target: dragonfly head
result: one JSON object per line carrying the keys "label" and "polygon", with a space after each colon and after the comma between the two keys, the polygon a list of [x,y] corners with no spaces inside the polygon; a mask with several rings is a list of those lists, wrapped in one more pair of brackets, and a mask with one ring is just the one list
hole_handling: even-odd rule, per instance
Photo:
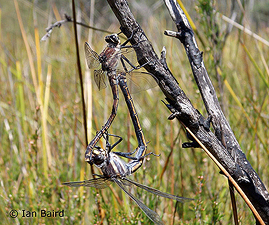
{"label": "dragonfly head", "polygon": [[108,157],[107,155],[107,151],[99,147],[96,147],[92,152],[92,156],[90,160],[90,164],[93,164],[97,166],[98,167],[102,167],[103,165],[106,161]]}
{"label": "dragonfly head", "polygon": [[120,40],[118,35],[116,34],[113,34],[109,35],[105,37],[105,41],[109,44],[117,45],[120,44]]}

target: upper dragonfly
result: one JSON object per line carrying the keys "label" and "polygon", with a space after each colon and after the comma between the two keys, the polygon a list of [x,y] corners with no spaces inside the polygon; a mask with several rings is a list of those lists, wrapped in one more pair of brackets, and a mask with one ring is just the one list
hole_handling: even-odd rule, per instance
{"label": "upper dragonfly", "polygon": [[[117,72],[119,63],[120,60],[124,70],[128,75],[132,70],[136,70],[146,65],[138,66],[134,66],[124,54],[122,49],[131,49],[135,47],[127,44],[130,40],[132,36],[127,39],[122,45],[121,43],[118,34],[112,34],[105,37],[107,44],[106,48],[99,54],[94,51],[86,41],[85,44],[85,51],[86,59],[89,69],[94,69],[94,79],[99,89],[99,90],[106,87],[106,80],[105,75],[107,74],[108,78],[110,79],[113,77],[117,76]],[[152,87],[156,85],[156,83],[151,81],[146,81]],[[130,71],[127,68],[126,63],[131,67]],[[145,74],[150,74],[145,72],[139,72]],[[101,66],[101,69],[96,69]]]}

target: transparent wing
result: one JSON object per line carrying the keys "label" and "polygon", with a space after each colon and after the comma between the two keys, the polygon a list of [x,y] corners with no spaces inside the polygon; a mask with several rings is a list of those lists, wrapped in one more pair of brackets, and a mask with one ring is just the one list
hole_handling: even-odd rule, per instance
{"label": "transparent wing", "polygon": [[135,55],[135,52],[134,47],[129,47],[127,48],[121,48],[121,53],[123,54],[128,58],[129,55]]}
{"label": "transparent wing", "polygon": [[92,179],[84,181],[67,182],[61,183],[64,185],[66,185],[72,187],[78,187],[82,186],[89,187],[93,187],[98,189],[102,189],[108,187],[108,186],[111,182],[111,180],[107,178],[102,177],[100,178]]}
{"label": "transparent wing", "polygon": [[140,71],[142,68],[137,71],[132,71],[128,73],[127,74],[127,83],[131,94],[132,93],[136,93],[150,89],[151,89],[157,86],[158,85],[157,81],[151,73]]}
{"label": "transparent wing", "polygon": [[141,188],[153,194],[163,197],[176,200],[176,201],[183,202],[194,200],[195,199],[187,198],[186,198],[178,196],[163,192],[158,190],[136,182],[125,177],[121,178],[126,182],[124,183],[128,182]]}
{"label": "transparent wing", "polygon": [[148,208],[146,205],[136,198],[130,193],[125,189],[124,185],[120,180],[116,179],[112,179],[131,199],[139,206],[139,207],[148,217],[151,220],[156,224],[160,225],[164,225],[164,224],[161,219],[159,215],[154,211]]}
{"label": "transparent wing", "polygon": [[[120,52],[121,52],[121,57],[124,63],[127,70],[128,71],[132,70],[134,67],[138,67],[139,65],[136,53],[134,49],[134,48],[130,47],[132,48],[122,48]],[[121,62],[118,65],[118,69],[124,71],[125,71],[124,67]]]}
{"label": "transparent wing", "polygon": [[[122,70],[117,70],[117,74],[121,74],[120,79],[122,79],[121,82],[122,83],[128,87],[130,93],[137,93],[146,90],[151,89],[157,86],[158,84],[157,80],[154,77],[154,76],[147,72],[133,71],[132,71],[128,73],[122,72]],[[126,80],[123,79],[125,76]]]}
{"label": "transparent wing", "polygon": [[99,90],[103,89],[107,87],[106,80],[106,76],[105,72],[101,69],[97,70],[94,70],[94,79],[97,86]]}
{"label": "transparent wing", "polygon": [[121,48],[121,53],[129,59],[133,61],[137,61],[136,62],[140,60],[141,58],[141,56],[137,57],[137,55],[135,51],[135,50],[137,47],[133,45],[134,46],[131,46],[127,48]]}
{"label": "transparent wing", "polygon": [[85,53],[87,64],[90,70],[91,69],[96,68],[100,65],[99,56],[90,46],[86,41],[85,43]]}

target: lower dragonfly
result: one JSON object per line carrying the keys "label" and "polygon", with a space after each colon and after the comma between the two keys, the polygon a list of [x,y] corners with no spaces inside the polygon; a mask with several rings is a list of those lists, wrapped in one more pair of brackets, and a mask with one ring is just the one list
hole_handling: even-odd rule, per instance
{"label": "lower dragonfly", "polygon": [[[103,174],[96,178],[84,181],[68,182],[62,184],[72,187],[78,187],[82,186],[89,187],[93,187],[99,189],[107,188],[109,184],[114,182],[132,199],[147,216],[151,220],[156,224],[160,225],[164,225],[164,224],[159,215],[154,211],[149,208],[132,194],[127,190],[126,186],[134,185],[156,195],[167,198],[182,202],[193,200],[193,199],[181,197],[160,191],[158,190],[134,181],[126,177],[134,173],[137,169],[137,165],[141,163],[139,160],[133,160],[128,163],[124,161],[119,157],[117,152],[110,152],[114,147],[121,142],[122,138],[116,135],[111,135],[107,133],[103,135],[106,140],[106,148],[102,149],[101,147],[95,146],[92,152],[92,156],[93,164],[100,168]],[[119,140],[114,144],[110,146],[109,140],[109,136],[119,137]],[[143,158],[150,154],[150,153],[144,155]]]}

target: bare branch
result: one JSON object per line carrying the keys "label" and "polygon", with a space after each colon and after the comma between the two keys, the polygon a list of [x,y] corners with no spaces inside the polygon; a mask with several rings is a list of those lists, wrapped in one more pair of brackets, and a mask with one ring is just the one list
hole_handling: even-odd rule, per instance
{"label": "bare branch", "polygon": [[[189,24],[184,13],[180,8],[176,1],[172,0],[164,0],[169,12],[177,27],[178,32],[165,31],[165,34],[171,36],[178,38],[184,46],[190,62],[194,77],[199,89],[206,107],[208,114],[212,116],[212,123],[218,138],[227,149],[234,160],[248,175],[251,180],[250,185],[254,187],[242,187],[254,205],[265,221],[269,222],[269,203],[268,205],[269,196],[268,192],[257,174],[247,160],[245,155],[242,151],[231,128],[220,107],[216,93],[203,62],[202,54],[199,50],[192,29]],[[258,197],[259,201],[256,201]]]}
{"label": "bare branch", "polygon": [[[65,15],[65,19],[60,21],[55,22],[55,23],[50,26],[46,28],[46,32],[47,32],[41,39],[41,41],[46,41],[50,36],[54,28],[59,28],[65,23],[70,22],[74,22],[72,18],[66,14]],[[79,25],[80,25],[87,28],[92,29],[96,31],[98,31],[110,34],[115,33],[113,32],[102,29],[97,28],[92,26],[90,26],[84,23],[80,22],[77,22],[76,20],[76,24]]]}
{"label": "bare branch", "polygon": [[266,202],[268,193],[261,181],[247,160],[232,132],[230,127],[222,112],[217,99],[214,88],[207,74],[203,61],[202,54],[199,50],[195,41],[192,29],[183,13],[179,13],[180,9],[174,0],[174,7],[170,6],[172,17],[176,20],[179,32],[169,32],[178,38],[184,45],[191,64],[196,81],[199,85],[201,93],[203,91],[202,97],[205,102],[208,113],[213,117],[213,123],[216,133],[216,135],[206,128],[204,124],[205,119],[193,106],[183,91],[167,66],[165,60],[164,50],[161,59],[158,58],[151,44],[140,26],[136,21],[128,6],[126,0],[107,0],[120,23],[122,32],[129,38],[133,32],[134,34],[129,42],[137,47],[135,49],[140,65],[147,63],[145,69],[152,74],[158,81],[159,86],[165,95],[168,102],[167,106],[172,113],[170,119],[176,118],[195,135],[195,136],[211,153],[228,172],[247,195],[250,200],[264,220],[268,222],[268,203]]}

